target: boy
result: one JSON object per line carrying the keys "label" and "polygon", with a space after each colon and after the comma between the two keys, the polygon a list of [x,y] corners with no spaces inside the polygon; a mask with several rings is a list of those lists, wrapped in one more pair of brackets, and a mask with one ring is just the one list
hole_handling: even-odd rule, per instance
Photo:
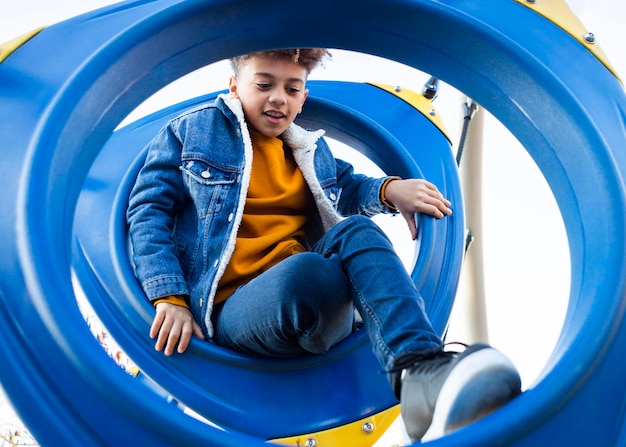
{"label": "boy", "polygon": [[158,351],[184,353],[193,336],[254,356],[281,357],[323,353],[354,331],[354,307],[362,317],[376,356],[389,373],[390,383],[400,401],[406,429],[412,440],[421,439],[433,422],[447,432],[463,426],[501,406],[520,392],[519,373],[501,353],[486,345],[471,346],[460,354],[445,352],[424,311],[422,298],[384,233],[367,217],[380,213],[399,212],[406,219],[414,239],[418,233],[412,216],[418,211],[440,218],[451,214],[450,204],[434,185],[424,180],[391,178],[375,179],[354,173],[350,164],[334,159],[322,137],[323,131],[308,132],[293,123],[307,98],[306,82],[309,72],[330,55],[325,49],[291,49],[250,54],[234,58],[228,94],[218,98],[214,104],[199,107],[171,121],[151,142],[148,155],[131,194],[127,215],[136,273],[147,296],[157,309],[150,333]]}

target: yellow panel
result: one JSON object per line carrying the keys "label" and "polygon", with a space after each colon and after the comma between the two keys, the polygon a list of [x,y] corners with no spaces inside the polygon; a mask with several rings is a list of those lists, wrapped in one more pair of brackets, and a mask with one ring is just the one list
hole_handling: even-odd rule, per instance
{"label": "yellow panel", "polygon": [[430,100],[426,98],[422,95],[407,89],[396,86],[378,83],[367,83],[393,94],[406,102],[420,112],[434,124],[451,143],[451,141],[446,131],[444,124]]}
{"label": "yellow panel", "polygon": [[594,34],[588,31],[580,20],[571,10],[564,0],[513,0],[533,10],[558,26],[568,33],[577,40],[600,60],[600,62],[622,83],[621,79],[596,41]]}
{"label": "yellow panel", "polygon": [[373,416],[338,427],[316,433],[272,440],[270,442],[274,444],[297,447],[334,447],[338,446],[345,447],[370,447],[375,444],[397,418],[400,413],[400,406],[397,405]]}
{"label": "yellow panel", "polygon": [[24,35],[14,39],[4,44],[0,45],[0,63],[2,63],[6,58],[20,47],[29,40],[39,33],[45,27],[41,27],[28,33]]}

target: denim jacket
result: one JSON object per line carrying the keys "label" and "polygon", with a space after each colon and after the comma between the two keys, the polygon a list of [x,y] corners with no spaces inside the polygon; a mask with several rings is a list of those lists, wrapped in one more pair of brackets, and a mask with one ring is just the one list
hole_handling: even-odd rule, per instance
{"label": "denim jacket", "polygon": [[[172,295],[188,296],[191,310],[208,338],[212,337],[211,313],[216,289],[233,252],[238,228],[242,218],[251,171],[252,144],[240,101],[222,94],[215,102],[195,108],[170,121],[149,144],[145,162],[139,173],[129,199],[127,214],[135,272],[149,301]],[[374,179],[354,172],[351,164],[335,159],[323,138],[324,130],[312,132],[293,124],[281,137],[287,147],[291,148],[295,159],[313,195],[318,212],[307,233],[311,244],[344,216],[355,214],[372,215],[391,211],[380,201],[380,189],[385,179]]]}

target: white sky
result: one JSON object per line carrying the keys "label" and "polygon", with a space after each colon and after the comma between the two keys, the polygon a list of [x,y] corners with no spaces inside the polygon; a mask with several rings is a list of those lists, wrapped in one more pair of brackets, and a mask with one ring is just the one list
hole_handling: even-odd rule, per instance
{"label": "white sky", "polygon": [[[526,153],[501,126],[489,118],[485,133],[484,224],[489,330],[491,343],[508,354],[520,369],[525,387],[530,386],[541,370],[559,334],[569,293],[569,259],[563,226],[551,194],[543,178]],[[5,42],[40,26],[50,25],[63,19],[115,2],[104,0],[0,0],[0,42]],[[626,17],[626,3],[620,0],[568,0],[568,4],[598,40],[600,45],[621,77],[626,79],[626,54],[623,50],[626,33],[623,22]],[[323,72],[313,72],[312,78],[386,82],[419,91],[428,77],[411,69],[399,68],[394,64],[368,64],[367,69],[362,68],[363,59],[341,52],[335,52],[335,58]],[[178,96],[191,97],[226,87],[228,68],[223,63],[210,72],[213,81],[207,82],[206,74],[192,74],[172,88]],[[459,100],[456,92],[444,87],[436,103],[456,144],[458,140]],[[0,395],[0,431],[4,422],[13,423],[14,417],[4,399]],[[465,335],[462,318],[453,319],[450,338],[463,339]],[[160,108],[167,95],[163,94],[144,107],[144,112]]]}

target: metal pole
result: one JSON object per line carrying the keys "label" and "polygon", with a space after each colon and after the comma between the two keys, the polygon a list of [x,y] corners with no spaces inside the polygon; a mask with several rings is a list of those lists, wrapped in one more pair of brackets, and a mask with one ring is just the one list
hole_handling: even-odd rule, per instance
{"label": "metal pole", "polygon": [[462,157],[457,156],[464,196],[467,234],[466,256],[461,274],[459,292],[455,304],[455,322],[464,326],[468,343],[488,342],[488,329],[485,296],[485,289],[483,252],[482,213],[482,174],[484,111],[467,97],[463,104],[464,112],[464,136],[458,149],[462,152]]}

